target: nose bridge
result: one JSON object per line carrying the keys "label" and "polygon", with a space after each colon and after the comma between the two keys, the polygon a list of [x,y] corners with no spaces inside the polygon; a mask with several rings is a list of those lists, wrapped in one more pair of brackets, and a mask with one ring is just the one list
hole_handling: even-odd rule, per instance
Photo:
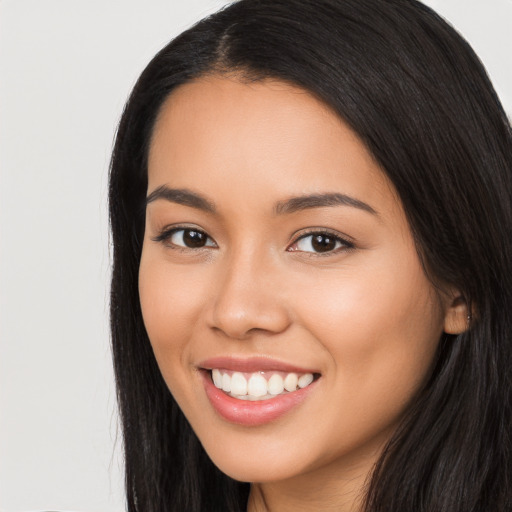
{"label": "nose bridge", "polygon": [[263,251],[256,248],[242,247],[226,256],[219,273],[213,300],[211,320],[213,328],[223,331],[227,336],[234,338],[244,338],[255,332],[277,333],[285,330],[289,322],[286,304],[280,300],[277,264],[268,251]]}

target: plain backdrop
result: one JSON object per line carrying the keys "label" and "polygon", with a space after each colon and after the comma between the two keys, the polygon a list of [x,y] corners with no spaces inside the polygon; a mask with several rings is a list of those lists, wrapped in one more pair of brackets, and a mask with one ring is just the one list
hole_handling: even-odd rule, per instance
{"label": "plain backdrop", "polygon": [[[47,510],[105,512],[124,511],[121,445],[112,375],[108,329],[109,241],[106,209],[108,165],[114,132],[125,100],[140,71],[158,49],[192,23],[228,2],[215,0],[0,0],[0,429],[0,511],[5,512]],[[469,40],[485,64],[509,115],[512,111],[512,0],[431,0],[426,2],[440,12]]]}

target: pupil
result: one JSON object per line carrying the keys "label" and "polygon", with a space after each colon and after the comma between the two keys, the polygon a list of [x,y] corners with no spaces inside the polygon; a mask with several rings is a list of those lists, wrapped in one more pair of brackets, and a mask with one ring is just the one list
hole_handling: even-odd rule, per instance
{"label": "pupil", "polygon": [[312,247],[318,252],[325,252],[333,250],[335,247],[336,241],[328,236],[324,235],[317,235],[313,236],[312,243]]}
{"label": "pupil", "polygon": [[206,242],[206,236],[202,233],[197,231],[191,230],[185,230],[183,235],[183,239],[186,246],[192,248],[196,248],[203,247]]}

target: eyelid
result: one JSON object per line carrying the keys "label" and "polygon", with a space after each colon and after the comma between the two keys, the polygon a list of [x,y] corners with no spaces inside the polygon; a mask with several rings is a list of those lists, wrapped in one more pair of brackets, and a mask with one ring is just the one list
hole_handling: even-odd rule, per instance
{"label": "eyelid", "polygon": [[[290,252],[299,252],[306,253],[310,255],[321,256],[326,256],[339,253],[337,252],[353,249],[355,245],[352,238],[335,230],[327,228],[314,227],[299,232],[294,235],[293,240],[288,246],[286,250]],[[188,250],[196,251],[207,248],[218,248],[216,241],[203,229],[195,225],[185,224],[180,225],[172,225],[163,227],[156,236],[150,237],[153,242],[168,242],[168,246],[174,249],[189,251]],[[314,235],[327,235],[331,237],[342,244],[343,246],[332,250],[323,252],[305,251],[290,249],[301,240]],[[207,245],[197,248],[188,247],[175,244],[168,241],[176,232],[187,230],[195,231],[204,234],[214,245]]]}
{"label": "eyelid", "polygon": [[155,242],[168,242],[169,247],[174,248],[180,250],[191,250],[195,251],[200,250],[206,248],[210,248],[213,246],[206,246],[198,248],[186,247],[174,244],[168,241],[172,236],[174,234],[179,231],[187,231],[185,230],[195,231],[203,234],[214,244],[214,248],[219,247],[215,241],[205,230],[194,225],[172,225],[170,226],[166,226],[159,230],[159,233],[155,236],[151,237],[151,240]]}
{"label": "eyelid", "polygon": [[294,236],[293,240],[288,247],[286,251],[295,252],[289,248],[301,240],[309,236],[318,235],[328,235],[341,243],[344,246],[330,251],[323,252],[305,251],[295,250],[299,252],[307,253],[308,255],[325,256],[336,254],[341,251],[351,250],[355,248],[355,244],[352,238],[335,230],[327,228],[309,228],[306,230],[300,232]]}

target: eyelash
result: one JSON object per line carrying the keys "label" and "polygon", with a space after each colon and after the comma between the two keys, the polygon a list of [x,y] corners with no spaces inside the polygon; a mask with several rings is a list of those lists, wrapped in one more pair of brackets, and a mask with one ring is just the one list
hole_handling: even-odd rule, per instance
{"label": "eyelash", "polygon": [[[301,252],[311,257],[315,256],[316,257],[320,256],[323,257],[351,250],[355,247],[353,243],[334,231],[323,228],[316,228],[303,233],[294,240],[286,250],[290,252]],[[315,236],[327,238],[335,242],[340,247],[335,247],[334,249],[323,252],[319,251],[301,251],[297,249],[292,249],[293,246],[310,237],[314,237]],[[313,242],[311,241],[311,246]]]}
{"label": "eyelash", "polygon": [[[309,256],[327,256],[350,250],[354,248],[354,244],[336,232],[326,229],[319,229],[317,228],[303,233],[294,240],[287,248],[287,252],[300,252]],[[171,228],[164,229],[155,237],[151,239],[156,242],[163,243],[171,249],[181,251],[192,251],[201,250],[207,248],[218,248],[216,242],[203,230],[189,226],[175,226]],[[291,248],[310,237],[315,237],[324,237],[335,243],[334,249],[324,251],[307,251]],[[205,237],[207,241],[205,245],[196,248],[183,245],[178,245],[170,241],[173,235],[181,231],[195,233]],[[313,241],[309,244],[313,247]],[[211,243],[207,245],[209,240]]]}
{"label": "eyelash", "polygon": [[[164,228],[156,237],[152,238],[153,241],[158,242],[164,243],[168,247],[174,250],[182,251],[184,252],[192,250],[200,250],[205,248],[212,247],[216,248],[217,246],[211,237],[204,231],[200,229],[190,226],[175,226],[171,228]],[[185,246],[178,245],[170,241],[173,235],[181,231],[186,232],[190,232],[198,234],[206,237],[207,241],[211,241],[215,245],[205,245],[197,248]]]}

